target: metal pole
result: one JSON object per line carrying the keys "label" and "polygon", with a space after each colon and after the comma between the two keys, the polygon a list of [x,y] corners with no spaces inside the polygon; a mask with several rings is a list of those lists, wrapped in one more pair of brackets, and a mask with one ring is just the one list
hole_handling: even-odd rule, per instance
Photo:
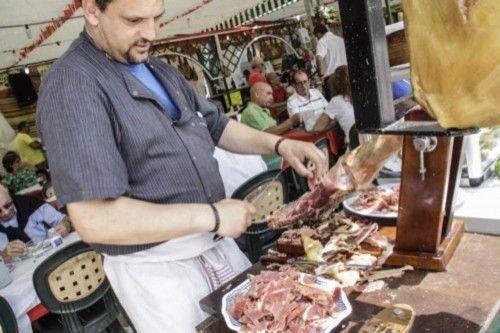
{"label": "metal pole", "polygon": [[222,54],[222,50],[220,44],[219,34],[215,34],[216,49],[217,51],[218,58],[220,63],[222,76],[224,88],[227,94],[228,99],[229,107],[227,111],[231,111],[232,107],[232,103],[231,96],[226,80],[225,73],[225,67],[222,60],[223,58]]}
{"label": "metal pole", "polygon": [[394,109],[392,98],[391,79],[389,69],[388,55],[382,4],[380,0],[342,0],[339,4],[345,43],[351,89],[357,129],[361,132],[369,132],[386,126],[394,122],[395,118]]}
{"label": "metal pole", "polygon": [[393,20],[391,12],[390,0],[385,0],[386,12],[387,10],[388,18],[388,23],[391,24],[393,23]]}

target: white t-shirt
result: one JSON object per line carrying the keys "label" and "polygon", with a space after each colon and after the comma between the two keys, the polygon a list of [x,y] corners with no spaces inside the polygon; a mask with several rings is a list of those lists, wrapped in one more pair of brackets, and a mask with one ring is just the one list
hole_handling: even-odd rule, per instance
{"label": "white t-shirt", "polygon": [[303,97],[296,92],[288,98],[287,103],[287,109],[290,116],[294,115],[296,113],[308,111],[313,110],[322,110],[326,107],[328,103],[322,94],[316,89],[309,89],[310,98]]}
{"label": "white t-shirt", "polygon": [[288,98],[287,105],[287,109],[290,116],[294,115],[296,113],[302,113],[302,119],[308,131],[312,129],[316,121],[320,117],[328,103],[321,93],[316,89],[310,89],[309,91],[310,95],[309,99],[300,95],[296,92]]}
{"label": "white t-shirt", "polygon": [[330,32],[327,32],[318,42],[316,50],[316,55],[323,58],[325,69],[324,77],[333,74],[336,68],[342,65],[347,65],[346,55],[344,41],[342,38],[337,36]]}
{"label": "white t-shirt", "polygon": [[345,141],[349,143],[349,132],[351,128],[355,122],[354,112],[352,103],[341,95],[337,95],[331,99],[330,103],[326,106],[325,112],[330,118],[336,120],[340,125],[344,132],[345,136]]}
{"label": "white t-shirt", "polygon": [[226,197],[230,198],[234,191],[247,180],[260,173],[267,170],[267,167],[264,161],[260,155],[246,155],[236,154],[216,147],[215,149],[214,156],[218,162],[220,174],[221,174],[225,190]]}

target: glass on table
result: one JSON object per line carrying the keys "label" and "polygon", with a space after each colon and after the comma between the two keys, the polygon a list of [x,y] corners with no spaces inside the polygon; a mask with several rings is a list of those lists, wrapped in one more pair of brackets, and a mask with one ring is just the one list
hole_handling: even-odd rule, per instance
{"label": "glass on table", "polygon": [[25,258],[37,257],[43,254],[44,245],[44,241],[39,242],[29,241],[25,243],[26,246],[24,254],[23,254]]}

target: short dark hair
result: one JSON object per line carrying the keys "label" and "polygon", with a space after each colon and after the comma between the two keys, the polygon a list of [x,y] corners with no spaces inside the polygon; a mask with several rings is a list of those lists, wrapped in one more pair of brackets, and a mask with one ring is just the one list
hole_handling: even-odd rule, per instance
{"label": "short dark hair", "polygon": [[105,11],[107,7],[112,0],[95,0],[95,2],[98,7],[101,11]]}
{"label": "short dark hair", "polygon": [[28,127],[28,123],[25,121],[20,121],[22,122],[18,123],[17,127],[18,131],[22,131],[24,128]]}
{"label": "short dark hair", "polygon": [[8,151],[4,156],[2,159],[2,163],[7,172],[13,172],[13,170],[12,166],[19,160],[20,160],[20,156],[14,151]]}
{"label": "short dark hair", "polygon": [[316,35],[318,34],[323,35],[328,32],[328,28],[323,24],[319,24],[314,27],[313,34]]}

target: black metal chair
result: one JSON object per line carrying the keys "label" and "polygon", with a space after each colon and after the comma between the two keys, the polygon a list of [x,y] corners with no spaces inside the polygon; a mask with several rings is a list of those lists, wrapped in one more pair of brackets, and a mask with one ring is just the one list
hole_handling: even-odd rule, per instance
{"label": "black metal chair", "polygon": [[[288,188],[287,179],[284,173],[281,173],[278,178],[274,179],[282,170],[267,170],[253,177],[240,186],[233,194],[231,198],[249,201],[256,207],[256,216],[252,224],[244,234],[240,238],[236,239],[237,244],[246,254],[252,263],[255,263],[266,250],[272,247],[279,236],[282,232],[275,230],[270,230],[267,225],[267,217],[285,203],[288,203]],[[264,189],[267,193],[260,195]],[[274,185],[268,187],[271,183]]]}
{"label": "black metal chair", "polygon": [[101,255],[92,250],[88,244],[80,241],[69,245],[50,256],[39,265],[33,275],[33,281],[37,294],[51,315],[40,318],[36,324],[38,329],[43,332],[75,332],[82,333],[102,331],[106,329],[113,332],[119,332],[123,331],[117,320],[121,308],[106,278],[102,263]]}
{"label": "black metal chair", "polygon": [[16,333],[18,332],[18,328],[16,319],[15,315],[7,301],[4,298],[0,297],[0,333],[4,332],[7,333]]}

